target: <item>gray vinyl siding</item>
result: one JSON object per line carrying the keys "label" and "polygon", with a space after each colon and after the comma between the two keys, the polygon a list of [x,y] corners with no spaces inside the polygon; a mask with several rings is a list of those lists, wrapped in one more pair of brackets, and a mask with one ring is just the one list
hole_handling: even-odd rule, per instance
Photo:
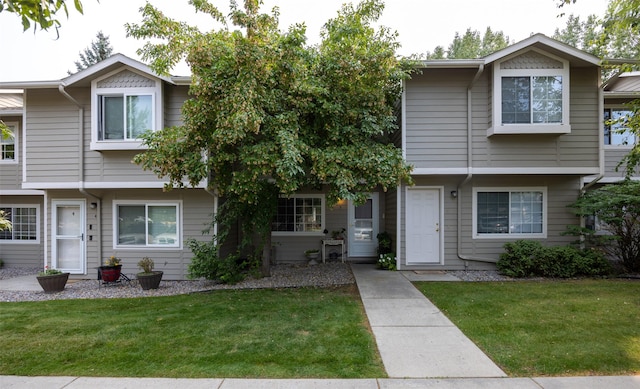
{"label": "gray vinyl siding", "polygon": [[21,145],[22,135],[22,128],[21,117],[11,116],[2,116],[0,119],[7,123],[13,122],[18,124],[18,133],[14,135],[17,160],[14,162],[0,162],[0,190],[15,190],[21,188],[22,176],[22,162],[23,158]]}
{"label": "gray vinyl siding", "polygon": [[[27,183],[76,183],[83,181],[90,183],[129,182],[158,182],[156,175],[132,163],[133,158],[140,150],[104,150],[100,151],[90,150],[92,121],[91,114],[91,88],[68,88],[67,92],[83,106],[83,115],[80,121],[80,109],[55,89],[28,90],[26,123],[27,131]],[[165,98],[165,126],[181,125],[181,104],[187,96],[187,87],[166,86],[164,90]],[[80,136],[79,127],[82,123],[84,131],[83,155],[84,159],[84,173],[80,167]]]}
{"label": "gray vinyl siding", "polygon": [[45,238],[44,229],[43,196],[0,196],[0,208],[9,205],[19,207],[28,207],[35,206],[38,208],[39,220],[38,230],[39,236],[39,242],[16,242],[0,241],[0,259],[4,260],[4,265],[8,267],[14,267],[35,268],[42,269],[44,262],[44,246]]}
{"label": "gray vinyl siding", "polygon": [[48,182],[53,183],[78,182],[80,178],[79,153],[81,149],[79,143],[80,135],[78,130],[80,119],[78,108],[65,98],[55,89],[26,90],[26,117],[25,130],[27,155],[25,157],[27,182]]}
{"label": "gray vinyl siding", "polygon": [[620,162],[631,150],[630,148],[618,147],[605,147],[605,176],[610,178],[613,177],[619,178],[621,179],[625,177],[625,165],[621,165],[617,172],[616,167]]}
{"label": "gray vinyl siding", "polygon": [[165,85],[164,92],[164,127],[169,127],[181,125],[183,124],[182,113],[182,107],[184,103],[189,97],[188,93],[189,87],[187,86],[169,86]]}
{"label": "gray vinyl siding", "polygon": [[467,87],[476,71],[467,69],[465,70],[426,70],[421,74],[417,74],[407,81],[405,106],[406,112],[405,126],[406,130],[405,138],[406,160],[417,168],[439,168],[466,167],[467,115]]}
{"label": "gray vinyl siding", "polygon": [[[168,192],[162,192],[162,190],[121,190],[104,193],[102,200],[101,211],[88,209],[88,225],[94,220],[91,231],[87,225],[87,233],[94,234],[94,240],[87,241],[87,264],[88,278],[92,278],[98,274],[96,269],[107,258],[113,254],[123,259],[123,272],[134,275],[138,272],[137,263],[142,257],[147,256],[154,260],[156,269],[164,272],[163,279],[172,280],[188,279],[188,268],[192,255],[187,243],[189,239],[204,241],[210,240],[212,236],[201,233],[211,220],[213,211],[213,197],[204,191],[194,189],[176,190]],[[114,203],[118,200],[139,200],[141,203],[158,200],[171,202],[181,200],[181,207],[182,225],[181,238],[182,248],[139,247],[123,249],[114,247],[113,240],[115,229],[113,219]],[[99,227],[102,231],[102,241],[97,240],[100,234]],[[101,244],[102,256],[98,257]],[[87,202],[97,200],[88,198]],[[100,220],[99,226],[95,220]],[[66,195],[71,196],[69,191]]]}
{"label": "gray vinyl siding", "polygon": [[[516,187],[547,187],[547,239],[535,238],[545,245],[565,245],[575,241],[574,237],[561,235],[569,224],[579,224],[580,220],[572,214],[567,206],[576,200],[579,194],[580,178],[575,176],[474,176],[471,181],[457,191],[461,202],[461,231],[460,252],[461,256],[485,258],[490,261],[498,260],[504,244],[521,238],[487,239],[472,239],[472,211],[472,196],[474,187],[503,187],[507,190]],[[407,267],[405,259],[406,243],[405,217],[406,213],[404,195],[407,187],[402,187],[403,195],[400,210],[401,214],[403,239],[400,244],[401,264],[405,269],[412,268],[460,270],[465,269],[487,269],[494,268],[493,263],[477,261],[464,261],[458,257],[458,225],[457,200],[450,196],[450,191],[455,190],[464,177],[430,177],[414,177],[417,186],[444,186],[444,194],[441,205],[444,209],[444,219],[442,225],[444,236],[444,265],[427,265]]]}
{"label": "gray vinyl siding", "polygon": [[[598,168],[599,116],[599,96],[597,68],[571,68],[570,118],[572,129],[571,134],[559,135],[495,135],[487,138],[487,130],[491,125],[491,96],[492,72],[487,68],[471,89],[472,133],[472,166],[476,168]],[[467,168],[467,88],[475,73],[475,69],[430,70],[423,68],[423,73],[408,81],[406,97],[406,157],[408,162],[418,168]]]}

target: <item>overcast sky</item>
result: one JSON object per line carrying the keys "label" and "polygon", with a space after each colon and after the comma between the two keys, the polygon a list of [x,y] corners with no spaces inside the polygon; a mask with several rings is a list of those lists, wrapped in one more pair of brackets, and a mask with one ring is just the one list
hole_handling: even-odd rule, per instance
{"label": "overcast sky", "polygon": [[[92,0],[83,0],[84,16],[71,9],[68,19],[62,16],[58,40],[54,30],[49,32],[28,30],[23,33],[20,20],[14,13],[0,12],[0,47],[2,54],[0,61],[0,81],[33,81],[56,80],[66,77],[68,70],[75,71],[74,61],[79,60],[79,53],[89,46],[99,30],[109,37],[115,52],[140,60],[135,51],[145,43],[125,36],[124,23],[140,23],[142,19],[139,9],[145,4],[145,0]],[[447,47],[457,31],[462,34],[469,28],[483,32],[488,26],[494,31],[502,31],[513,41],[521,41],[536,32],[551,36],[557,28],[564,28],[567,16],[559,17],[558,0],[387,0],[385,10],[380,23],[397,31],[402,47],[399,54],[406,55],[431,51],[438,45]],[[320,27],[330,18],[334,17],[345,0],[264,0],[263,11],[269,11],[274,5],[280,8],[280,22],[283,30],[293,23],[304,22],[307,26],[307,36],[310,43],[318,43]],[[201,30],[210,30],[209,20],[202,14],[196,15],[187,0],[149,0],[156,6],[175,19],[198,25]],[[562,11],[585,19],[588,14],[604,15],[608,0],[578,0],[576,4],[566,7]],[[171,71],[176,75],[189,75],[189,69],[184,65]],[[228,0],[212,1],[222,9],[228,9]]]}

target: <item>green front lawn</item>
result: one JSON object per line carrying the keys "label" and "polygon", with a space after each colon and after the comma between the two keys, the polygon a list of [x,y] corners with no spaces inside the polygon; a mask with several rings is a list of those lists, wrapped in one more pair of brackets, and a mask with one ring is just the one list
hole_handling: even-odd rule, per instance
{"label": "green front lawn", "polygon": [[341,378],[382,377],[386,375],[372,336],[368,330],[366,317],[354,286],[335,289],[299,289],[224,291],[180,296],[134,299],[67,300],[42,302],[0,303],[0,375],[126,376],[135,377],[268,377],[286,378],[299,377]]}
{"label": "green front lawn", "polygon": [[616,280],[580,280],[576,281],[512,282],[502,283],[491,282],[483,283],[446,283],[420,282],[415,285],[468,336],[511,376],[620,375],[640,374],[640,282]]}

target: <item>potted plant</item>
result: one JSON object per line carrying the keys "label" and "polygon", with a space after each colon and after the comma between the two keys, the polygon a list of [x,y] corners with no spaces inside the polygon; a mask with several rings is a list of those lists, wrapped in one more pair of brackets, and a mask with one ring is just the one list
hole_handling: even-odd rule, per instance
{"label": "potted plant", "polygon": [[156,289],[158,288],[163,275],[163,271],[154,271],[154,261],[148,257],[144,257],[137,263],[138,267],[143,271],[137,274],[137,276],[139,283],[143,290]]}
{"label": "potted plant", "polygon": [[335,230],[331,232],[332,238],[334,240],[340,240],[344,239],[343,234],[345,231],[344,227],[339,230]]}
{"label": "potted plant", "polygon": [[314,264],[316,263],[320,253],[320,250],[318,249],[309,249],[304,252],[305,256],[310,260],[309,262],[310,264]]}
{"label": "potted plant", "polygon": [[70,273],[66,273],[61,271],[57,269],[50,269],[46,265],[44,271],[38,273],[37,278],[38,282],[43,289],[45,293],[53,293],[62,291],[64,289]]}
{"label": "potted plant", "polygon": [[100,279],[105,283],[111,282],[115,282],[119,280],[121,273],[122,262],[121,259],[113,255],[105,260],[105,265],[100,267]]}

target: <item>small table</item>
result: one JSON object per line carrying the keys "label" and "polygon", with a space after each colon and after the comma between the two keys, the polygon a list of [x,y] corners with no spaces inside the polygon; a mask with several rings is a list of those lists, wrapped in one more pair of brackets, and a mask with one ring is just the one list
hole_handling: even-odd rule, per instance
{"label": "small table", "polygon": [[344,264],[345,260],[345,251],[344,240],[340,239],[326,239],[322,240],[322,260],[324,264],[326,260],[326,246],[340,246],[341,252],[341,260]]}

